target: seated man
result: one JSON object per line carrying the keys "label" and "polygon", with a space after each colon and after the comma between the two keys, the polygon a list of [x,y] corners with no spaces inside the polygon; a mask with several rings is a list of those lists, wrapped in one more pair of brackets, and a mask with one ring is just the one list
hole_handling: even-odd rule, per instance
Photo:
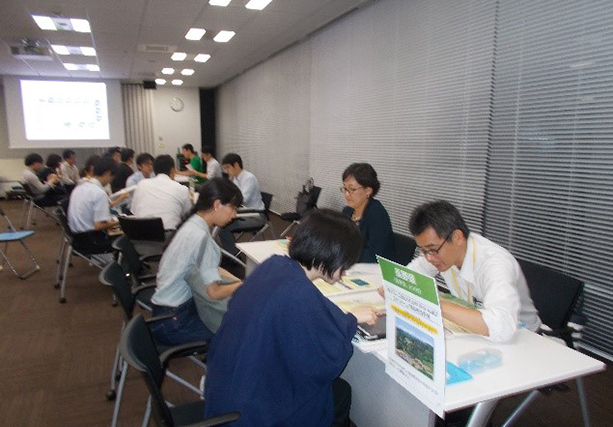
{"label": "seated man", "polygon": [[491,341],[502,342],[510,340],[520,324],[533,331],[538,330],[541,324],[540,318],[531,298],[527,284],[518,262],[507,250],[478,234],[470,232],[458,210],[447,201],[436,201],[419,206],[412,214],[408,226],[422,254],[410,263],[408,267],[428,276],[435,276],[439,271],[452,295],[476,306],[476,308],[469,308],[441,299],[441,307],[443,316],[470,331],[488,337]]}
{"label": "seated man", "polygon": [[136,158],[136,162],[138,171],[129,177],[126,182],[126,187],[130,187],[138,184],[142,179],[151,178],[155,176],[153,169],[154,157],[150,154],[145,152],[140,154]]}
{"label": "seated man", "polygon": [[74,235],[73,244],[77,250],[92,253],[111,252],[111,242],[105,231],[119,223],[111,218],[109,200],[104,189],[112,180],[117,167],[113,159],[109,157],[102,157],[94,163],[93,176],[90,180],[83,180],[71,193],[68,211],[68,224]]}
{"label": "seated man", "polygon": [[61,192],[56,192],[55,187],[58,182],[58,175],[54,173],[48,174],[45,179],[45,183],[41,182],[37,174],[41,172],[44,168],[43,163],[43,158],[38,154],[32,153],[27,155],[24,162],[26,167],[22,173],[22,184],[27,185],[32,193],[34,201],[40,206],[55,206],[57,202],[66,196]]}
{"label": "seated man", "polygon": [[69,193],[76,185],[79,181],[79,170],[76,164],[76,153],[72,150],[68,149],[63,152],[63,157],[64,161],[60,164],[61,175],[60,179]]}
{"label": "seated man", "polygon": [[140,180],[134,193],[130,209],[136,217],[161,217],[166,231],[175,230],[192,209],[192,204],[188,187],[182,185],[174,181],[175,171],[175,163],[171,155],[160,155],[155,160],[153,166],[155,178]]}
{"label": "seated man", "polygon": [[114,193],[126,187],[126,181],[134,172],[132,168],[132,164],[134,163],[134,159],[135,153],[133,149],[127,148],[123,148],[120,155],[121,157],[121,162],[118,167],[114,177],[111,183],[111,189],[113,193]]}
{"label": "seated man", "polygon": [[196,184],[200,184],[204,183],[204,170],[201,159],[196,153],[192,144],[185,144],[182,148],[182,153],[189,162],[189,168],[185,171],[177,171],[176,173],[180,175],[191,176]]}
{"label": "seated man", "polygon": [[218,161],[214,158],[212,153],[213,149],[210,147],[204,147],[202,151],[202,157],[207,164],[206,173],[193,170],[188,170],[181,173],[188,175],[205,179],[211,179],[217,177],[222,177],[222,171],[221,166]]}
{"label": "seated man", "polygon": [[[258,181],[254,174],[243,169],[243,163],[241,158],[238,154],[232,153],[228,153],[222,160],[222,167],[229,176],[230,180],[240,189],[243,196],[243,208],[258,210],[264,211],[265,207],[263,203]],[[219,231],[219,236],[223,249],[235,255],[240,251],[236,248],[233,232],[239,232],[244,229],[255,227],[263,227],[265,223],[261,217],[247,217],[245,218],[238,218],[227,226]]]}

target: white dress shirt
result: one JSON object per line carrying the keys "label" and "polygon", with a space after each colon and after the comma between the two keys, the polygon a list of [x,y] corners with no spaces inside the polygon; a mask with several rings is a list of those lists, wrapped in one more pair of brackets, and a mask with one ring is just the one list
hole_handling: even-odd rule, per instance
{"label": "white dress shirt", "polygon": [[82,233],[94,230],[94,222],[111,221],[110,207],[108,197],[101,184],[95,177],[87,180],[82,180],[75,188],[71,194],[68,212],[68,224],[73,233]]}
{"label": "white dress shirt", "polygon": [[250,209],[264,210],[265,207],[262,198],[257,178],[251,173],[243,169],[239,175],[231,181],[238,186],[242,193],[243,197],[243,207]]}
{"label": "white dress shirt", "polygon": [[[489,330],[489,340],[497,342],[502,342],[510,340],[517,329],[519,323],[524,324],[526,328],[535,331],[539,329],[541,322],[537,311],[531,298],[525,278],[517,261],[506,249],[475,233],[470,233],[467,239],[467,245],[466,254],[460,270],[454,265],[449,269],[441,274],[451,294],[465,301],[476,304]],[[408,267],[421,273],[431,276],[437,275],[438,271],[424,256],[420,256],[409,263]]]}
{"label": "white dress shirt", "polygon": [[77,166],[68,164],[65,160],[60,165],[60,179],[63,184],[72,185],[76,185],[79,181],[79,171]]}
{"label": "white dress shirt", "polygon": [[217,177],[222,177],[222,170],[221,166],[217,160],[212,157],[206,162],[207,166],[207,178],[209,179]]}
{"label": "white dress shirt", "polygon": [[183,219],[187,216],[191,209],[192,205],[188,188],[170,179],[169,175],[163,174],[159,174],[154,178],[140,180],[134,193],[130,209],[136,217],[161,217],[165,230],[171,230],[176,229]]}

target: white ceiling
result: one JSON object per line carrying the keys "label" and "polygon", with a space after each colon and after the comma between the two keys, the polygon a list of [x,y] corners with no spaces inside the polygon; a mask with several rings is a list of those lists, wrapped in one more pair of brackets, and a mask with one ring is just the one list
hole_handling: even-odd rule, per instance
{"label": "white ceiling", "polygon": [[[274,0],[262,11],[251,10],[244,7],[248,0],[232,0],[228,7],[210,6],[207,0],[0,0],[0,75],[119,79],[124,82],[140,82],[161,77],[171,80],[160,73],[163,67],[171,67],[177,70],[172,78],[182,78],[184,87],[215,87],[228,80],[322,27],[332,20],[372,0]],[[15,59],[10,53],[8,45],[14,45],[24,38],[36,39],[46,46],[57,44],[72,46],[92,46],[96,48],[97,58],[59,56],[53,53],[53,61]],[[32,18],[32,14],[50,16],[56,14],[72,18],[87,18],[91,23],[92,34],[40,30]],[[180,62],[172,61],[169,53],[138,53],[138,45],[159,45],[176,46],[176,50],[189,54],[208,53],[212,58],[204,64],[188,60]],[[100,72],[67,71],[61,61],[76,63],[99,63]],[[207,32],[201,41],[190,41],[183,38],[190,27],[204,28]],[[227,43],[217,43],[211,39],[221,29],[235,31],[236,35]],[[195,69],[193,76],[180,76],[179,71],[184,68]]]}

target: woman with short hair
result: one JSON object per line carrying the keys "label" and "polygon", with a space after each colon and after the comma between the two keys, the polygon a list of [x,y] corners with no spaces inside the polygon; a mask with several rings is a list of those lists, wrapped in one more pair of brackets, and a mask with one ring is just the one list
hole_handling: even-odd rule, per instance
{"label": "woman with short hair", "polygon": [[340,213],[325,209],[313,211],[300,223],[289,245],[289,256],[273,256],[256,268],[233,297],[219,330],[211,342],[207,358],[208,369],[205,392],[205,418],[236,410],[241,413],[240,420],[229,425],[238,426],[283,426],[302,427],[347,426],[351,396],[350,386],[339,377],[352,354],[352,341],[358,322],[375,323],[376,313],[369,307],[360,307],[347,315],[319,291],[312,281],[319,278],[333,284],[359,258],[361,245],[360,232],[352,222]]}

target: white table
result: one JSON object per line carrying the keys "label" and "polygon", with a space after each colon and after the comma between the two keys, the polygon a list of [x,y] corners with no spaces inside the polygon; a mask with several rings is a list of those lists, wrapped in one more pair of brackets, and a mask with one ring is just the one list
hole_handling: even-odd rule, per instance
{"label": "white table", "polygon": [[[510,343],[496,344],[478,336],[454,337],[446,341],[447,360],[456,364],[460,355],[485,347],[496,348],[502,352],[502,366],[474,375],[472,380],[446,386],[444,408],[446,412],[476,405],[469,427],[483,426],[498,402],[502,398],[588,375],[605,369],[604,363],[530,331],[521,329]],[[351,418],[358,427],[405,427],[433,425],[435,417],[423,404],[385,373],[386,352],[366,353],[356,350],[342,376],[352,385],[353,395]],[[247,256],[247,275],[260,263],[275,254],[285,254],[284,248],[275,241],[242,243],[237,245]],[[373,277],[369,275],[368,280],[372,282]]]}

